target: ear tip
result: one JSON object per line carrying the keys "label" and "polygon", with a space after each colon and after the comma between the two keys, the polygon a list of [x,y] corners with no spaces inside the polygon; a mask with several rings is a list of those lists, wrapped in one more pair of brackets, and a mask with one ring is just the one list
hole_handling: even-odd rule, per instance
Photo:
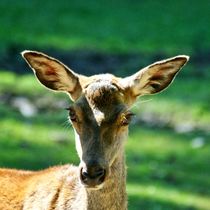
{"label": "ear tip", "polygon": [[21,56],[24,58],[27,58],[27,55],[32,54],[30,53],[34,51],[26,50],[25,50],[21,52]]}
{"label": "ear tip", "polygon": [[36,51],[26,50],[25,50],[21,52],[21,56],[24,58],[26,58],[30,55],[38,55],[42,54]]}
{"label": "ear tip", "polygon": [[188,62],[190,58],[190,56],[186,55],[179,55],[174,58],[185,60],[183,61]]}

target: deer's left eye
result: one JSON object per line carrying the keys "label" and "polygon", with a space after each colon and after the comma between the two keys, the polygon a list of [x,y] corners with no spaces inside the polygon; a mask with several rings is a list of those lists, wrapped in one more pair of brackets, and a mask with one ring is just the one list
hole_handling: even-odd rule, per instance
{"label": "deer's left eye", "polygon": [[129,112],[130,113],[123,114],[121,120],[121,124],[122,126],[126,126],[129,125],[134,115],[133,113]]}

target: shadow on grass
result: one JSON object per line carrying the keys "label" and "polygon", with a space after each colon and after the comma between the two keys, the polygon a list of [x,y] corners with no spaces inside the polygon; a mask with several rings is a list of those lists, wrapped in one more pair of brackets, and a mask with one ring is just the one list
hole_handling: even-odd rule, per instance
{"label": "shadow on grass", "polygon": [[[105,52],[86,48],[84,49],[70,50],[66,50],[58,49],[50,47],[45,47],[29,46],[12,44],[7,47],[3,54],[1,52],[0,63],[1,69],[6,69],[15,72],[19,74],[24,74],[31,73],[31,71],[28,71],[28,67],[21,57],[19,53],[26,49],[30,49],[38,51],[43,52],[62,61],[65,64],[78,73],[88,75],[103,73],[121,74],[121,76],[127,76],[135,71],[148,65],[153,62],[160,60],[165,59],[173,56],[162,52],[145,53],[132,51],[126,52]],[[191,55],[190,64],[190,69],[182,74],[188,77],[191,76],[201,78],[210,77],[209,73],[207,70],[210,64],[208,59],[209,49],[203,49],[198,54]],[[203,66],[202,70],[198,70],[198,66]]]}

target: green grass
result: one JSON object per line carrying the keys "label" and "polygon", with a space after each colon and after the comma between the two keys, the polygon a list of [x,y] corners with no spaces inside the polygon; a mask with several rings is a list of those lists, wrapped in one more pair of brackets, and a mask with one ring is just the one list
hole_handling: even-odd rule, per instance
{"label": "green grass", "polygon": [[77,159],[76,153],[74,152],[73,133],[61,127],[53,125],[45,126],[28,122],[18,122],[17,120],[9,119],[5,119],[0,122],[2,131],[0,137],[1,141],[0,156],[0,163],[1,167],[12,167],[30,169],[39,169],[43,168],[48,167],[55,164],[62,164],[66,163],[70,161],[75,163]]}
{"label": "green grass", "polygon": [[210,157],[209,153],[210,145],[209,139],[204,148],[198,149],[192,148],[191,143],[196,136],[192,135],[181,135],[176,134],[172,131],[162,130],[155,130],[135,127],[137,128],[131,129],[130,136],[127,146],[128,174],[128,191],[130,198],[130,205],[131,209],[138,209],[141,207],[144,209],[209,209],[210,202],[209,198],[210,194],[209,188],[210,190],[209,173],[210,169],[208,161]]}
{"label": "green grass", "polygon": [[54,2],[46,0],[44,6],[42,0],[24,1],[15,1],[1,0],[0,5],[1,16],[0,23],[2,29],[0,35],[2,49],[13,44],[17,44],[29,46],[52,46],[57,48],[72,49],[94,49],[106,51],[127,52],[133,51],[148,52],[152,52],[182,53],[191,54],[210,48],[210,28],[206,25],[209,19],[209,10],[210,2],[206,0],[198,2],[194,0],[174,1],[170,0],[166,2],[162,0],[156,1],[136,1],[132,2],[125,0],[116,0],[108,2],[104,0],[96,1],[97,0],[85,1],[81,0]]}
{"label": "green grass", "polygon": [[176,209],[180,210],[197,209],[208,210],[209,208],[209,197],[204,197],[203,195],[199,195],[187,192],[188,193],[186,193],[175,188],[165,187],[154,184],[149,185],[139,184],[130,184],[128,183],[127,187],[129,195],[130,200],[129,209],[135,210],[139,210],[140,208],[152,210],[161,209]]}
{"label": "green grass", "polygon": [[160,121],[165,119],[165,123],[170,126],[174,126],[184,124],[189,124],[193,127],[199,129],[209,131],[210,127],[209,123],[210,121],[210,112],[209,108],[210,100],[210,89],[207,88],[209,83],[209,79],[185,78],[177,78],[171,86],[167,90],[160,94],[152,96],[145,96],[139,100],[139,104],[135,105],[134,109],[140,117],[142,113],[149,113],[155,118]]}

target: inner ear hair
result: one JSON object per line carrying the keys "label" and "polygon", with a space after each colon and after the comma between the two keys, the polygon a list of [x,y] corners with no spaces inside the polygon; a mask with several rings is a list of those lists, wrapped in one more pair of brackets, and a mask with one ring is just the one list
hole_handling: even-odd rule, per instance
{"label": "inner ear hair", "polygon": [[131,82],[132,86],[133,87],[131,87],[135,96],[158,93],[168,87],[175,77],[176,75],[186,63],[190,57],[186,56],[177,56],[172,58],[171,58],[161,61],[155,63],[141,70],[135,74],[131,77],[134,81],[135,82]]}
{"label": "inner ear hair", "polygon": [[[46,87],[52,90],[58,91],[62,91],[67,92],[70,96],[72,100],[76,100],[80,95],[82,91],[79,79],[80,75],[79,75],[74,72],[61,62],[60,61],[40,52],[32,51],[25,51],[21,53],[23,57],[31,68],[32,68],[39,81]],[[82,74],[81,77],[83,77]]]}

